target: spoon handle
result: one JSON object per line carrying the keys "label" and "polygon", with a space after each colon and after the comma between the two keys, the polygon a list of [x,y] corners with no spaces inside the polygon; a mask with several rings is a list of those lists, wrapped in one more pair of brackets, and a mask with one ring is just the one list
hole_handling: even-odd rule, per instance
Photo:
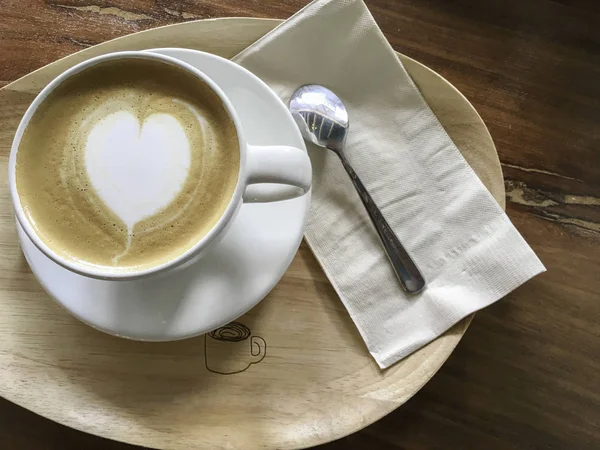
{"label": "spoon handle", "polygon": [[403,288],[410,293],[417,293],[423,289],[425,285],[425,281],[419,270],[408,253],[404,248],[376,205],[368,192],[359,178],[345,158],[343,154],[336,152],[353,183],[377,231],[382,242],[387,255],[398,278]]}

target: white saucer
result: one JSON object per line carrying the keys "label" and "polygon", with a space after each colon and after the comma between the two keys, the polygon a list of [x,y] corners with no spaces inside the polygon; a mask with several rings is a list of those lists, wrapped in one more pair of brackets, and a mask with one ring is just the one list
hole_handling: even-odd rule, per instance
{"label": "white saucer", "polygon": [[[296,253],[302,239],[303,229],[310,202],[310,193],[299,198],[268,203],[245,203],[226,236],[219,242],[198,262],[189,267],[157,279],[113,282],[92,279],[72,273],[53,262],[38,250],[20,227],[18,229],[24,254],[33,272],[50,296],[80,320],[106,333],[137,340],[163,341],[187,338],[213,330],[235,319],[250,309],[266,296],[283,275]],[[214,80],[228,96],[239,115],[249,143],[262,145],[275,144],[289,145],[305,149],[303,140],[285,105],[262,81],[245,69],[210,54],[186,49],[158,49],[152,51],[180,59],[198,68]],[[275,187],[264,185],[254,189],[251,197],[270,196]]]}

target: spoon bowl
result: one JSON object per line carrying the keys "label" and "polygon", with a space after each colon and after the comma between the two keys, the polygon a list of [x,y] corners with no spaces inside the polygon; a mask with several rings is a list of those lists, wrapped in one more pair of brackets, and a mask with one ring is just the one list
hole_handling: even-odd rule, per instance
{"label": "spoon bowl", "polygon": [[289,109],[301,132],[304,139],[317,145],[336,151],[342,151],[349,127],[349,120],[347,111],[343,103],[333,92],[322,86],[316,85],[307,85],[298,89],[291,98]]}

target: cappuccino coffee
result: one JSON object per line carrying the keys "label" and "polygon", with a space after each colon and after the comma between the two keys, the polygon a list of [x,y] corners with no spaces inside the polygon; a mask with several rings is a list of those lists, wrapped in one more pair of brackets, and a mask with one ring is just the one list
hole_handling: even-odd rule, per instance
{"label": "cappuccino coffee", "polygon": [[206,83],[183,69],[160,61],[129,58],[100,62],[67,79],[43,100],[27,125],[20,143],[16,159],[16,187],[23,210],[39,238],[60,256],[81,264],[127,271],[154,267],[181,255],[206,235],[223,215],[232,198],[238,179],[240,167],[239,142],[235,126],[221,100]]}

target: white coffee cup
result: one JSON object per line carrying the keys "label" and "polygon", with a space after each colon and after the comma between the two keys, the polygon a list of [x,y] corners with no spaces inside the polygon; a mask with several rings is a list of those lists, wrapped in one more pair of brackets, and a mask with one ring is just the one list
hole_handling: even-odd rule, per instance
{"label": "white coffee cup", "polygon": [[[47,256],[60,265],[76,273],[95,278],[110,280],[130,280],[163,274],[201,257],[205,250],[223,236],[243,203],[244,192],[249,185],[260,183],[275,183],[298,187],[296,196],[304,195],[311,187],[312,170],[309,158],[305,150],[287,146],[254,146],[246,142],[239,118],[228,98],[213,80],[196,68],[180,60],[164,55],[138,51],[129,51],[106,54],[84,61],[67,70],[50,82],[37,96],[24,114],[13,140],[9,161],[9,185],[16,218],[31,241]],[[167,262],[149,268],[138,270],[123,270],[85,265],[63,257],[56,252],[39,237],[23,210],[16,183],[16,163],[18,150],[24,131],[39,106],[50,93],[66,80],[85,69],[100,63],[125,58],[143,59],[157,61],[184,69],[209,86],[220,99],[235,126],[237,132],[240,164],[237,183],[232,197],[223,214],[211,230],[190,248]],[[135,176],[130,183],[136,183]]]}

